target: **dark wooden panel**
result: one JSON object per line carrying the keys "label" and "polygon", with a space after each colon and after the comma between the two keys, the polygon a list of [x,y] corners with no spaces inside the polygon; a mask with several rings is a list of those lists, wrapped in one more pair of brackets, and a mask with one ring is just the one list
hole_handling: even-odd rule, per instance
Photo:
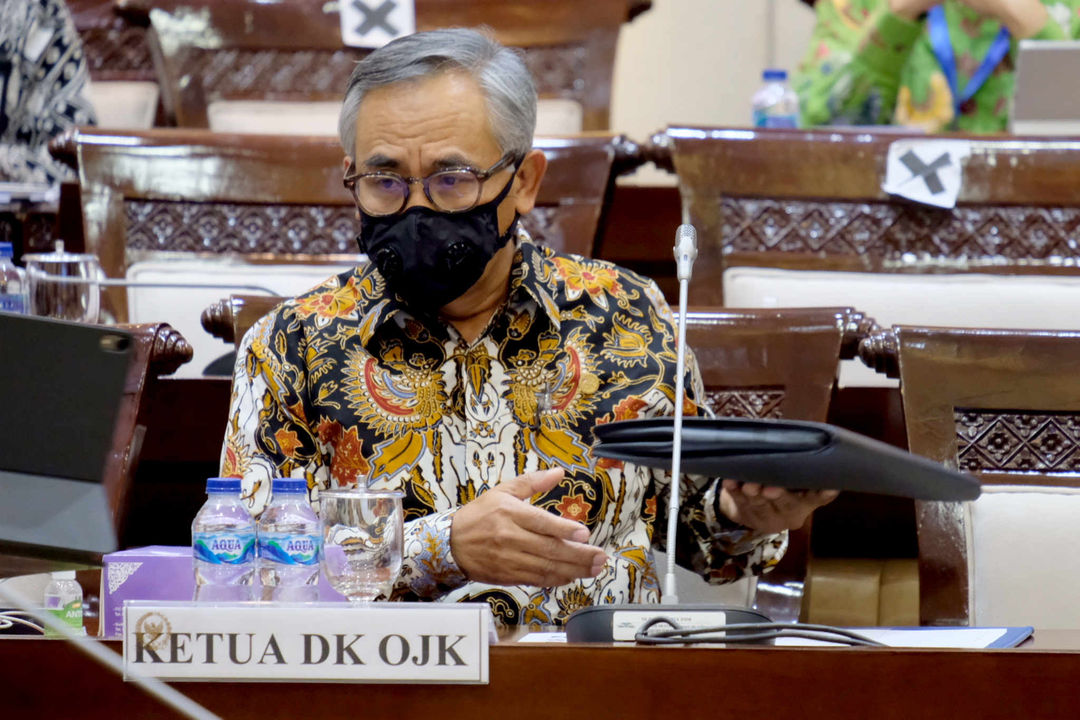
{"label": "dark wooden panel", "polygon": [[[575,717],[632,718],[673,716],[691,718],[722,712],[725,717],[771,717],[896,720],[918,717],[927,720],[1043,718],[1071,718],[1080,704],[1080,654],[1076,633],[1049,631],[1035,635],[1041,647],[1025,650],[805,649],[768,648],[716,649],[499,645],[491,648],[489,686],[372,685],[297,683],[178,683],[173,686],[220,715],[232,719],[318,718],[395,717],[489,718],[512,715],[517,720]],[[9,638],[0,641],[0,669],[5,677],[4,710],[13,717],[44,717],[77,707],[79,718],[178,717],[60,640]],[[119,642],[104,643],[119,653]]]}

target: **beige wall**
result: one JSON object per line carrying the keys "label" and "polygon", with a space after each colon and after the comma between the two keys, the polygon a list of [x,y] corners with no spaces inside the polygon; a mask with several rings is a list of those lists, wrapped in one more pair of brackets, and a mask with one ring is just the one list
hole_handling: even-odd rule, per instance
{"label": "beige wall", "polygon": [[[640,141],[669,124],[748,125],[751,96],[759,85],[761,72],[769,63],[770,29],[769,0],[653,0],[653,7],[622,29],[618,46],[613,93],[612,128]],[[806,50],[813,23],[813,12],[798,0],[773,0],[775,9],[772,36],[775,40],[775,66],[793,70]],[[674,180],[650,167],[640,169],[629,182],[670,183]]]}

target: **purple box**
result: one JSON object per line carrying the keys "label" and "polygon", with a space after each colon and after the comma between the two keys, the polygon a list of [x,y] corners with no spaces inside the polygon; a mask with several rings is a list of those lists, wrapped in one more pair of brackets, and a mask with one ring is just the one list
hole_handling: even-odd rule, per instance
{"label": "purple box", "polygon": [[[191,546],[148,546],[118,551],[105,555],[102,577],[99,635],[108,638],[121,638],[123,630],[123,604],[125,600],[191,601],[194,593],[194,577]],[[319,583],[319,600],[328,602],[345,601],[345,597],[331,587],[320,572]]]}

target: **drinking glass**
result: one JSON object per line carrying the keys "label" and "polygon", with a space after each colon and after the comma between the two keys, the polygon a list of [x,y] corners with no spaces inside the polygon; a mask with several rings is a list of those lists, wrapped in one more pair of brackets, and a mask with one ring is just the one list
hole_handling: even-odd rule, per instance
{"label": "drinking glass", "polygon": [[70,253],[64,251],[62,241],[58,241],[55,252],[23,255],[27,271],[29,295],[29,309],[31,314],[87,323],[99,322],[101,268],[95,255],[86,253]]}
{"label": "drinking glass", "polygon": [[352,604],[361,604],[389,596],[402,565],[403,527],[402,492],[356,488],[327,490],[319,493],[321,531],[323,541],[322,566],[324,574],[332,587],[347,597]]}

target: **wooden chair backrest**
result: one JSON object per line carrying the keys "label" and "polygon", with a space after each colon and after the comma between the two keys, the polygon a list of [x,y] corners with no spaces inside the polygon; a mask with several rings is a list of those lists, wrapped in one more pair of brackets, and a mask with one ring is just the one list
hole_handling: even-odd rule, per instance
{"label": "wooden chair backrest", "polygon": [[[253,0],[125,0],[120,3],[130,13],[145,12],[152,28],[151,39],[166,108],[180,127],[208,127],[207,105],[213,100],[243,100],[338,101],[355,62],[368,51],[342,47],[337,4],[306,0],[269,4]],[[504,45],[522,48],[541,97],[574,99],[583,110],[582,130],[606,130],[609,126],[612,80],[617,37],[622,24],[652,4],[638,0],[480,0],[416,0],[417,31],[454,26],[488,26]]]}
{"label": "wooden chair backrest", "polygon": [[[861,339],[877,328],[874,322],[851,308],[751,309],[698,308],[687,312],[686,344],[695,353],[705,386],[705,405],[719,416],[796,419],[825,422],[840,361],[854,357]],[[802,529],[791,532],[788,550],[778,567],[757,581],[756,606],[774,620],[795,620],[799,618],[809,555],[810,519]]]}
{"label": "wooden chair backrest", "polygon": [[148,20],[144,13],[132,15],[121,12],[121,4],[113,0],[65,0],[82,43],[92,81],[158,81],[147,37]]}
{"label": "wooden chair backrest", "polygon": [[[910,451],[976,475],[985,484],[1079,486],[1080,444],[1080,376],[1076,371],[1080,350],[1080,333],[1063,331],[1031,331],[930,328],[899,326],[869,336],[859,353],[872,366],[899,377]],[[968,531],[962,505],[955,503],[916,502],[920,574],[920,622],[935,625],[967,624],[973,613],[969,603],[969,562],[965,541]]]}
{"label": "wooden chair backrest", "polygon": [[[157,252],[184,253],[194,256],[230,256],[254,263],[297,263],[336,261],[355,256],[359,225],[351,197],[341,185],[343,152],[336,138],[223,134],[200,130],[162,129],[119,133],[84,127],[53,146],[56,153],[69,155],[78,167],[86,251],[97,253],[108,276],[122,278],[129,263]],[[549,156],[549,168],[535,209],[522,220],[538,241],[569,252],[590,255],[618,173],[641,163],[636,146],[620,136],[591,134],[576,136],[537,138],[536,145]],[[121,288],[107,290],[107,305],[119,320],[126,319],[126,297]]]}
{"label": "wooden chair backrest", "polygon": [[689,298],[694,303],[721,304],[723,269],[743,265],[778,268],[882,272],[1078,273],[1080,250],[1073,240],[1080,222],[1080,140],[971,136],[972,154],[964,161],[963,184],[956,209],[948,210],[918,205],[886,194],[881,190],[889,144],[905,135],[873,131],[805,131],[672,127],[655,138],[647,153],[657,164],[677,171],[684,214],[697,228],[700,248]]}

